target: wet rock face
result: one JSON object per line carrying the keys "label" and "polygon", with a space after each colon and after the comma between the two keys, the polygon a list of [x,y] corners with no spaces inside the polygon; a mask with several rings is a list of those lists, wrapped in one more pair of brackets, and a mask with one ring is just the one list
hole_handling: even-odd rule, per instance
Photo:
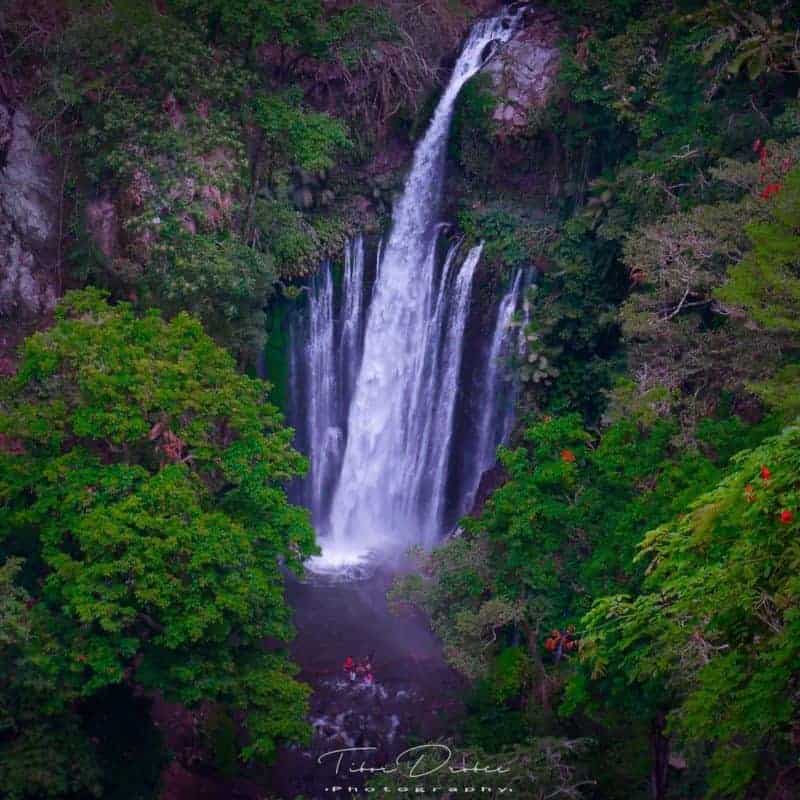
{"label": "wet rock face", "polygon": [[507,482],[509,476],[504,467],[500,464],[496,464],[482,474],[475,496],[472,508],[468,512],[470,517],[478,518],[482,515],[485,505],[493,493]]}
{"label": "wet rock face", "polygon": [[34,137],[30,118],[22,108],[13,109],[0,101],[0,316],[24,320],[39,317],[51,311],[57,299],[58,219],[59,189],[52,160],[43,153]]}
{"label": "wet rock face", "polygon": [[531,10],[523,28],[503,47],[486,67],[485,72],[491,77],[494,89],[501,101],[494,112],[494,119],[499,128],[498,133],[501,137],[511,136],[525,128],[529,122],[531,112],[546,106],[554,89],[560,61],[558,42],[560,34],[556,17],[548,12]]}

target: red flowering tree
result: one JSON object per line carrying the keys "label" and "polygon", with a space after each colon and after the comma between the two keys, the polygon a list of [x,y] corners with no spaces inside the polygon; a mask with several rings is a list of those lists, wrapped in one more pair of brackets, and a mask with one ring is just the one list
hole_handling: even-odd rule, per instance
{"label": "red flowering tree", "polygon": [[736,470],[690,506],[687,512],[649,533],[642,542],[639,559],[651,566],[642,593],[636,597],[617,595],[599,600],[584,620],[581,654],[598,675],[611,675],[634,684],[657,680],[678,690],[669,725],[681,748],[711,741],[715,749],[710,765],[710,785],[712,796],[739,796],[767,765],[763,754],[770,751],[776,771],[785,756],[791,765],[791,743],[800,710],[800,701],[795,688],[800,677],[800,532],[794,509],[800,508],[800,427],[794,426],[752,451],[736,456]]}

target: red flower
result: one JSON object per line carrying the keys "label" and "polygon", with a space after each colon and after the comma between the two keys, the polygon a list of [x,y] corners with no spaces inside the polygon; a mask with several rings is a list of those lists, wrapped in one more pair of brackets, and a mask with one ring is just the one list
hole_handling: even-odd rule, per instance
{"label": "red flower", "polygon": [[779,517],[781,523],[787,525],[791,524],[793,522],[794,516],[792,511],[788,509],[783,509],[780,514]]}
{"label": "red flower", "polygon": [[760,472],[761,478],[767,482],[771,477],[771,471],[766,465],[762,465]]}
{"label": "red flower", "polygon": [[573,463],[576,461],[576,457],[572,450],[567,449],[563,449],[560,454],[561,460],[565,463]]}
{"label": "red flower", "polygon": [[745,498],[749,502],[754,502],[756,498],[756,495],[752,485],[751,484],[747,484],[744,489]]}
{"label": "red flower", "polygon": [[778,183],[770,183],[760,192],[759,196],[763,199],[767,200],[771,198],[777,194],[781,191],[782,185]]}

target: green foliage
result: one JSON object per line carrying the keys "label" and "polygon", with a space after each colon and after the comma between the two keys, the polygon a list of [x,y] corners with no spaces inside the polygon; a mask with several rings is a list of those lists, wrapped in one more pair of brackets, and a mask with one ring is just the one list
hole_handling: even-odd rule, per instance
{"label": "green foliage", "polygon": [[263,348],[264,307],[271,294],[276,275],[270,254],[248,246],[237,236],[192,234],[182,229],[164,233],[160,245],[153,250],[150,262],[138,281],[142,298],[170,313],[186,310],[198,317],[219,342],[227,345],[237,353],[248,353],[252,363]]}
{"label": "green foliage", "polygon": [[279,152],[284,162],[293,163],[303,169],[313,172],[324,171],[333,166],[335,153],[349,144],[345,127],[341,122],[326,114],[316,113],[305,110],[300,106],[300,98],[296,92],[288,92],[284,95],[262,95],[253,100],[252,115],[255,123],[263,133],[268,153],[266,157],[268,172],[270,176],[278,166],[275,162]]}
{"label": "green foliage", "polygon": [[600,33],[606,36],[612,35],[627,24],[632,19],[638,19],[642,14],[644,4],[639,0],[567,0],[563,4],[565,18],[572,20],[574,25],[578,26],[590,24],[597,27]]}
{"label": "green foliage", "polygon": [[[253,198],[252,212],[253,238],[260,250],[269,253],[274,259],[279,274],[284,280],[306,275],[316,269],[321,258],[344,243],[343,230],[347,223],[331,222],[319,214],[312,219],[297,212],[287,198],[290,170],[301,182],[293,194],[294,204],[309,209],[314,203],[314,194],[307,184],[314,182],[312,178],[323,179],[335,164],[335,158],[352,145],[342,122],[326,114],[311,112],[302,106],[299,92],[291,90],[281,94],[259,95],[251,104],[251,116],[262,137],[262,144],[256,166],[258,184],[264,179],[259,196]],[[326,189],[320,194],[323,199],[332,192]]]}
{"label": "green foliage", "polygon": [[[209,699],[246,713],[249,738],[243,757],[269,758],[280,739],[303,737],[306,688],[292,679],[295,670],[282,651],[263,651],[263,639],[286,640],[292,635],[278,562],[299,571],[302,559],[315,550],[307,513],[288,504],[282,484],[304,469],[304,460],[290,449],[291,431],[282,428],[278,412],[265,401],[265,385],[236,373],[232,359],[209,339],[196,321],[183,312],[166,324],[155,311],[139,318],[128,305],[108,306],[97,291],[69,294],[58,307],[55,326],[26,340],[17,375],[3,381],[0,431],[12,445],[0,453],[0,489],[4,555],[26,557],[25,583],[35,602],[35,617],[53,646],[36,649],[36,662],[58,687],[39,714],[70,708],[72,702],[128,680],[190,706]],[[9,747],[19,747],[19,737],[12,737]]]}
{"label": "green foliage", "polygon": [[[143,307],[156,306],[169,313],[185,310],[199,317],[215,338],[237,355],[241,363],[254,364],[263,345],[264,309],[277,276],[297,276],[317,263],[331,243],[288,204],[290,168],[318,173],[334,167],[336,157],[350,145],[343,123],[304,107],[299,89],[265,92],[262,78],[204,40],[191,26],[168,14],[156,13],[149,2],[133,0],[76,9],[56,48],[38,108],[42,116],[67,123],[48,125],[60,146],[76,156],[68,165],[78,170],[74,228],[96,246],[75,248],[73,271]],[[236,20],[280,31],[285,43],[295,42],[292,25],[315,24],[322,10],[313,4],[214,4],[180,4],[175,13],[194,11],[210,25],[233,26]],[[263,133],[263,145],[252,148],[252,123]],[[350,28],[343,22],[334,38],[346,37]],[[250,11],[261,19],[246,20]]]}
{"label": "green foliage", "polygon": [[352,231],[352,224],[346,217],[321,214],[305,215],[297,210],[286,200],[274,200],[259,198],[255,201],[253,220],[257,247],[274,261],[276,274],[283,281],[309,276],[318,269],[321,259],[326,257],[334,258],[340,255],[348,236]]}
{"label": "green foliage", "polygon": [[208,36],[213,39],[220,36],[237,44],[245,44],[251,48],[272,41],[306,52],[319,52],[323,43],[320,28],[322,4],[319,0],[292,0],[291,4],[279,0],[170,0],[170,6],[180,15],[198,24],[204,25]]}
{"label": "green foliage", "polygon": [[720,53],[724,54],[723,63],[729,75],[736,76],[745,71],[750,81],[769,73],[800,72],[800,52],[796,38],[791,31],[786,29],[783,17],[778,9],[772,7],[766,15],[759,14],[760,8],[739,9],[727,3],[712,3],[691,18],[710,24],[716,31],[702,50],[703,63],[710,63],[716,60]]}
{"label": "green foliage", "polygon": [[517,646],[503,648],[495,655],[486,676],[477,681],[467,700],[468,717],[461,731],[465,744],[471,747],[477,747],[495,753],[500,753],[526,739],[531,731],[524,711],[519,707],[519,698],[529,685],[533,674],[532,664],[525,648]]}
{"label": "green foliage", "polygon": [[669,726],[682,741],[714,743],[714,751],[709,764],[710,795],[714,797],[740,797],[747,785],[792,761],[791,731],[798,709],[791,687],[796,684],[800,652],[800,630],[798,626],[798,520],[798,428],[790,427],[753,450],[736,455],[734,470],[689,506],[687,512],[650,531],[641,544],[639,560],[650,565],[642,594],[613,595],[598,601],[584,620],[583,659],[592,666],[595,675],[619,673],[630,683],[659,681],[671,687],[677,698]]}
{"label": "green foliage", "polygon": [[760,383],[749,384],[748,388],[769,408],[774,410],[785,423],[800,417],[800,364],[789,364],[778,371],[775,375]]}
{"label": "green foliage", "polygon": [[596,419],[602,412],[604,402],[603,391],[612,383],[614,366],[613,357],[619,335],[616,305],[624,290],[615,246],[606,242],[599,244],[587,231],[589,223],[577,217],[565,225],[561,234],[549,248],[550,262],[546,271],[541,273],[531,290],[529,318],[530,324],[526,334],[526,350],[520,373],[526,387],[525,404],[562,414],[579,407],[589,419]]}
{"label": "green foliage", "polygon": [[769,202],[769,221],[748,225],[746,232],[753,246],[749,254],[730,270],[728,283],[717,293],[722,300],[743,307],[751,318],[767,329],[793,333],[800,331],[800,230],[797,223],[800,218],[800,169],[795,169],[785,176],[783,184],[770,184],[776,188],[776,194]]}
{"label": "green foliage", "polygon": [[30,797],[56,797],[82,791],[89,797],[101,795],[97,763],[74,715],[68,705],[69,695],[64,700],[58,674],[48,662],[57,644],[39,610],[28,593],[19,583],[21,560],[8,557],[0,567],[0,731],[0,784],[11,800],[23,800]]}
{"label": "green foliage", "polygon": [[[707,421],[699,430],[697,448],[675,448],[677,425],[643,408],[605,429],[600,437],[585,430],[578,415],[544,418],[525,429],[524,446],[498,453],[508,479],[488,500],[480,517],[462,520],[463,534],[449,541],[423,561],[421,573],[399,580],[392,594],[394,603],[410,602],[425,610],[445,644],[445,655],[455,667],[476,680],[463,733],[469,743],[491,748],[492,739],[507,747],[534,733],[559,734],[585,724],[580,715],[591,716],[594,735],[600,737],[600,782],[609,792],[614,785],[630,788],[638,778],[629,771],[620,772],[601,755],[607,747],[620,747],[620,738],[631,737],[630,718],[654,719],[673,697],[658,674],[633,686],[617,671],[589,673],[570,652],[559,661],[543,649],[548,632],[577,626],[576,637],[583,643],[585,616],[597,598],[622,592],[635,598],[646,576],[646,563],[635,557],[643,532],[677,516],[730,472],[730,458],[739,448],[760,442],[775,428],[772,422],[750,427],[731,415]],[[644,724],[628,744],[627,758],[646,768],[649,728]],[[561,721],[550,710],[562,688]]]}
{"label": "green foliage", "polygon": [[[775,215],[784,207],[784,220],[791,218],[794,197],[789,183],[781,200],[779,187],[791,179],[785,173],[798,154],[796,138],[782,143],[770,141],[760,146],[760,161],[725,159],[711,172],[716,193],[732,198],[670,214],[655,222],[635,227],[624,244],[623,258],[636,287],[622,309],[621,318],[631,369],[638,374],[642,393],[658,387],[673,393],[674,401],[683,407],[687,428],[711,409],[725,391],[746,397],[750,386],[763,381],[794,348],[780,325],[766,323],[762,313],[769,307],[773,314],[793,315],[791,280],[791,222],[779,222]],[[772,244],[783,241],[783,262],[776,262]],[[760,237],[763,249],[760,255],[753,239]],[[763,292],[760,302],[754,293]]]}
{"label": "green foliage", "polygon": [[[452,629],[444,635],[456,665],[468,674],[489,674],[491,661],[486,658],[486,633],[519,623],[523,628],[535,622],[537,630],[553,629],[578,620],[592,598],[619,584],[636,585],[642,570],[631,562],[644,523],[668,518],[671,510],[680,508],[721,474],[713,461],[697,452],[675,459],[670,455],[675,426],[662,420],[645,429],[632,419],[611,426],[598,441],[584,429],[577,415],[544,419],[525,430],[526,447],[500,450],[500,458],[509,480],[492,495],[480,517],[463,519],[464,535],[447,543],[427,560],[422,574],[433,576],[433,583],[419,576],[400,580],[393,598],[418,603],[430,614],[437,632]],[[727,421],[741,435],[739,421]],[[713,432],[719,436],[725,428],[719,422]]]}
{"label": "green foliage", "polygon": [[464,85],[456,103],[449,142],[449,154],[463,171],[469,185],[474,186],[478,191],[485,190],[491,179],[492,160],[486,157],[492,146],[494,129],[492,117],[498,101],[492,90],[490,77],[484,73],[479,73]]}
{"label": "green foliage", "polygon": [[485,206],[476,204],[472,207],[460,209],[458,216],[459,227],[470,241],[485,241],[483,258],[488,262],[504,268],[514,268],[530,266],[533,261],[544,253],[546,246],[553,236],[553,228],[546,223],[525,219],[518,209],[497,205]]}
{"label": "green foliage", "polygon": [[398,579],[389,594],[389,600],[392,607],[400,612],[407,603],[422,608],[430,618],[433,629],[443,642],[445,656],[456,669],[472,679],[485,676],[490,666],[492,653],[485,645],[491,643],[493,632],[521,619],[522,607],[517,603],[507,600],[496,584],[490,567],[487,541],[469,536],[462,536],[453,539],[422,560],[421,574],[412,573]]}
{"label": "green foliage", "polygon": [[503,702],[518,695],[522,689],[527,683],[530,676],[530,663],[528,655],[523,648],[518,646],[503,649],[496,657],[489,674],[489,685],[496,701]]}
{"label": "green foliage", "polygon": [[369,6],[355,3],[344,8],[327,21],[325,36],[327,46],[332,55],[336,56],[347,68],[357,68],[363,60],[375,55],[373,48],[380,42],[392,42],[400,39],[400,29],[388,9],[378,6]]}
{"label": "green foliage", "polygon": [[[173,17],[154,13],[149,4],[113,4],[105,8],[90,7],[73,16],[50,67],[49,88],[39,105],[42,114],[58,113],[74,123],[67,147],[75,152],[82,196],[76,206],[75,228],[83,227],[100,245],[86,276],[123,297],[173,313],[184,309],[199,316],[216,338],[246,361],[262,346],[263,312],[274,278],[270,258],[248,246],[242,236],[238,201],[249,172],[239,107],[251,76],[226,60],[222,62],[208,45]],[[86,260],[82,254],[74,269],[86,274]]]}
{"label": "green foliage", "polygon": [[[41,99],[40,111],[47,119],[51,113],[72,113],[82,122],[78,141],[89,159],[88,164],[92,176],[122,178],[141,166],[142,151],[159,151],[171,155],[184,139],[197,139],[198,156],[203,154],[202,143],[235,138],[229,113],[240,101],[248,75],[229,63],[218,63],[212,50],[198,37],[174,19],[153,13],[151,4],[135,3],[140,15],[133,21],[124,5],[117,3],[104,9],[88,8],[72,17],[50,69],[48,90]],[[173,113],[171,125],[167,112]],[[182,118],[174,117],[176,109]]]}

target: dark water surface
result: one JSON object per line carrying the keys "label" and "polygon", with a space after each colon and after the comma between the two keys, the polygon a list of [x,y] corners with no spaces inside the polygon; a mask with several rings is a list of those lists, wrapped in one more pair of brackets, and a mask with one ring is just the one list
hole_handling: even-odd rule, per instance
{"label": "dark water surface", "polygon": [[[297,636],[291,647],[293,658],[301,667],[300,678],[312,686],[310,717],[314,732],[311,745],[282,748],[273,767],[252,765],[239,775],[224,776],[210,765],[211,759],[203,733],[212,709],[202,707],[194,712],[156,697],[151,714],[173,757],[162,775],[161,800],[261,800],[275,798],[314,800],[336,796],[353,796],[346,788],[363,786],[363,776],[348,774],[348,767],[366,760],[369,766],[387,764],[406,747],[434,742],[455,730],[462,711],[463,681],[443,661],[440,645],[419,615],[396,616],[389,612],[386,596],[394,574],[386,569],[355,583],[287,582],[287,597],[293,609]],[[343,670],[345,657],[361,658],[373,652],[374,685],[350,681]],[[351,747],[375,748],[356,761],[344,760],[337,776],[334,756],[318,764],[318,757],[329,751]],[[335,794],[330,789],[342,785],[342,791]]]}
{"label": "dark water surface", "polygon": [[[300,677],[314,688],[310,717],[315,730],[311,748],[283,748],[269,775],[269,791],[285,799],[300,796],[312,800],[331,796],[332,786],[360,786],[360,775],[348,774],[348,766],[366,760],[369,765],[384,765],[409,745],[435,741],[451,732],[462,709],[463,682],[444,662],[439,643],[418,615],[391,615],[385,598],[393,576],[389,571],[379,571],[367,580],[351,583],[293,582],[286,588],[298,633],[291,650],[302,671]],[[349,680],[342,667],[345,657],[361,658],[373,652],[374,685]],[[335,755],[318,763],[319,756],[338,748],[376,747],[352,763],[346,755],[337,777]]]}

